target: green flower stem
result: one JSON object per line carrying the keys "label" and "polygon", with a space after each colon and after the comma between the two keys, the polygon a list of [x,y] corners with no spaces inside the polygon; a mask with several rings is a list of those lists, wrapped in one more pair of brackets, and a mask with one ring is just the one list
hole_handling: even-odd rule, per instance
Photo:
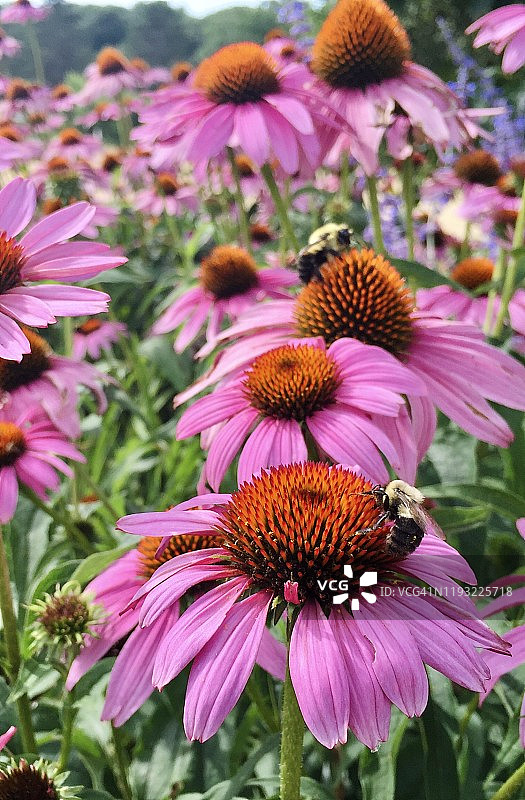
{"label": "green flower stem", "polygon": [[45,513],[58,524],[64,527],[66,533],[73,543],[87,555],[92,554],[96,550],[83,532],[75,524],[71,518],[43,502],[32,490],[27,487],[23,487],[22,492],[36,507]]}
{"label": "green flower stem", "polygon": [[[517,274],[518,261],[517,257],[513,254],[506,271],[501,297],[501,303],[494,330],[493,335],[497,337],[501,337],[508,309],[509,303],[514,293],[515,289]],[[513,236],[512,249],[514,251],[523,246],[525,231],[525,181],[524,183],[520,207]]]}
{"label": "green flower stem", "polygon": [[510,777],[496,793],[492,796],[491,800],[509,800],[514,797],[521,786],[525,784],[525,763],[523,763]]}
{"label": "green flower stem", "polygon": [[367,186],[369,197],[371,218],[374,234],[374,242],[376,251],[383,254],[386,252],[382,233],[381,222],[377,189],[377,181],[375,176],[367,176]]}
{"label": "green flower stem", "polygon": [[231,147],[227,147],[227,153],[234,181],[236,193],[236,199],[239,216],[239,231],[241,243],[250,253],[252,252],[251,239],[250,235],[249,222],[244,202],[240,179],[240,175],[234,152]]}
{"label": "green flower stem", "polygon": [[470,242],[471,226],[471,222],[467,221],[465,229],[465,235],[462,243],[460,249],[458,259],[460,261],[468,257],[470,250]]}
{"label": "green flower stem", "polygon": [[70,691],[64,689],[62,709],[62,721],[63,729],[61,747],[58,762],[58,771],[63,772],[67,767],[71,750],[72,743],[73,727],[77,712],[75,707],[74,688]]}
{"label": "green flower stem", "polygon": [[[497,287],[490,289],[488,297],[487,308],[483,328],[483,330],[486,336],[490,336],[492,331],[493,319],[494,305],[496,297],[498,294],[499,288]],[[502,280],[505,270],[507,262],[507,253],[502,247],[500,249],[493,273],[492,280],[493,284],[499,284]]]}
{"label": "green flower stem", "polygon": [[117,779],[123,800],[133,800],[133,797],[128,778],[128,765],[121,729],[117,727],[112,723],[112,735],[115,754],[115,775]]}
{"label": "green flower stem", "polygon": [[304,721],[300,710],[292,683],[288,663],[283,692],[281,728],[280,779],[280,800],[300,800],[300,784],[302,765],[304,726]]}
{"label": "green flower stem", "polygon": [[414,249],[415,245],[413,213],[414,203],[414,171],[412,158],[410,157],[403,162],[402,175],[402,179],[403,195],[405,211],[405,222],[408,253],[409,260],[414,260]]}
{"label": "green flower stem", "polygon": [[111,500],[105,491],[97,482],[92,479],[89,471],[84,464],[77,464],[77,471],[82,481],[86,483],[92,492],[96,495],[98,499],[110,514],[116,521],[121,515],[113,505]]}
{"label": "green flower stem", "polygon": [[[20,669],[21,660],[16,618],[14,609],[8,562],[2,530],[0,525],[0,608],[3,624],[3,630],[9,666],[10,677],[14,684]],[[28,696],[24,694],[16,700],[20,730],[24,751],[28,753],[38,753],[32,723],[30,703]]]}
{"label": "green flower stem", "polygon": [[278,216],[280,220],[282,231],[287,241],[287,246],[291,246],[297,253],[300,249],[300,245],[288,215],[286,205],[280,193],[277,185],[270,165],[267,163],[262,166],[261,172],[266,182]]}
{"label": "green flower stem", "polygon": [[30,19],[27,24],[28,37],[33,59],[36,79],[37,83],[41,85],[45,85],[45,75],[41,50],[36,30],[33,22]]}

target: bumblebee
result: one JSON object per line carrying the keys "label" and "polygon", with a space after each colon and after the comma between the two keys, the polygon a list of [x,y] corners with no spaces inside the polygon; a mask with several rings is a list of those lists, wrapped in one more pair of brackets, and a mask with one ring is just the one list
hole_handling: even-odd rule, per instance
{"label": "bumblebee", "polygon": [[419,490],[402,480],[393,480],[384,487],[374,486],[369,494],[372,494],[383,511],[373,528],[365,530],[374,530],[381,526],[386,520],[390,520],[394,523],[386,537],[386,552],[397,558],[404,558],[414,552],[421,543],[425,534],[431,532],[444,540],[446,535],[423,507],[425,498]]}
{"label": "bumblebee", "polygon": [[296,260],[296,265],[301,281],[306,284],[312,280],[321,278],[320,271],[322,266],[343,251],[358,244],[351,229],[345,225],[333,223],[328,223],[314,231],[309,238],[308,243],[298,254]]}

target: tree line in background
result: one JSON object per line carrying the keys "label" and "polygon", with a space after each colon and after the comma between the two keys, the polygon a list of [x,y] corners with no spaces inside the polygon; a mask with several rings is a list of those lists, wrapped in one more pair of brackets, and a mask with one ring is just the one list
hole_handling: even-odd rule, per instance
{"label": "tree line in background", "polygon": [[[115,46],[131,57],[141,57],[153,65],[169,66],[178,61],[189,61],[194,64],[228,42],[248,40],[261,42],[267,31],[278,25],[278,11],[282,4],[271,0],[256,8],[238,7],[222,10],[200,19],[194,18],[180,8],[174,8],[162,0],[139,3],[129,9],[113,6],[82,6],[59,2],[54,3],[52,12],[47,19],[37,25],[47,82],[51,84],[60,83],[69,73],[80,71],[93,60],[103,46]],[[428,41],[436,42],[436,18],[446,16],[456,34],[460,35],[467,24],[489,10],[506,3],[487,0],[393,0],[390,4],[402,20],[412,40],[415,59],[443,75],[453,70],[445,48],[435,47],[429,51]],[[23,43],[23,47],[19,55],[2,64],[1,72],[30,79],[34,77],[26,26],[6,25],[6,29]],[[312,29],[315,33],[334,2],[311,10]]]}

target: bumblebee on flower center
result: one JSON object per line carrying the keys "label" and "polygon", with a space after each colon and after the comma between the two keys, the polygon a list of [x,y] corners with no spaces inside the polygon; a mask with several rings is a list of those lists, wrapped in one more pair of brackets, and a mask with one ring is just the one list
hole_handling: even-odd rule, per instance
{"label": "bumblebee on flower center", "polygon": [[308,462],[273,468],[242,486],[219,512],[221,519],[219,527],[225,538],[221,545],[229,552],[232,565],[252,579],[258,589],[270,589],[281,599],[287,582],[297,583],[300,603],[315,597],[327,610],[334,599],[328,588],[323,588],[324,582],[342,576],[344,565],[351,565],[356,580],[366,571],[390,566],[393,560],[386,552],[387,525],[375,528],[381,512],[372,496],[364,494],[373,488],[369,482],[349,471],[322,463]]}
{"label": "bumblebee on flower center", "polygon": [[299,336],[322,336],[328,345],[343,337],[355,338],[367,344],[379,346],[395,355],[401,355],[407,351],[412,338],[411,314],[414,308],[414,298],[396,269],[385,259],[371,250],[352,250],[342,254],[321,268],[322,280],[310,282],[298,295],[295,313]]}

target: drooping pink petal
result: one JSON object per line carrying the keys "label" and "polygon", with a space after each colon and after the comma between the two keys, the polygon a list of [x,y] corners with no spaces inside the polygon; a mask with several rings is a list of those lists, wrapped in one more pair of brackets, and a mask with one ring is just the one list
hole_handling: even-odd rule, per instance
{"label": "drooping pink petal", "polygon": [[182,671],[197,655],[224,622],[226,615],[245,589],[249,582],[246,577],[235,578],[204,593],[201,597],[194,601],[173,626],[159,647],[153,672],[153,685],[161,689]]}
{"label": "drooping pink petal", "polygon": [[18,500],[18,483],[15,468],[14,466],[3,466],[0,470],[0,523],[5,524],[11,520],[15,512]]}
{"label": "drooping pink petal", "polygon": [[338,646],[330,620],[327,619],[316,601],[308,601],[299,614],[293,629],[290,645],[289,662],[290,673],[299,706],[306,724],[315,737],[326,747],[331,748],[337,744],[346,742],[350,713],[350,698],[348,681]]}
{"label": "drooping pink petal", "polygon": [[132,632],[118,656],[111,672],[104,706],[101,716],[101,720],[112,720],[117,727],[125,723],[146,700],[153,691],[152,675],[154,662],[159,646],[177,619],[179,613],[178,604],[164,612],[155,624],[145,630],[138,627]]}
{"label": "drooping pink petal", "polygon": [[373,668],[374,652],[371,644],[360,632],[356,622],[342,606],[330,614],[330,619],[343,662],[349,686],[350,700],[349,726],[359,740],[372,750],[376,750],[378,746],[388,738],[391,712],[391,704],[380,685]]}
{"label": "drooping pink petal", "polygon": [[251,674],[260,646],[272,593],[265,591],[259,591],[232,607],[222,625],[195,659],[189,677],[184,714],[184,726],[186,734],[190,740],[206,741],[216,732],[228,714],[236,704]]}
{"label": "drooping pink petal", "polygon": [[256,409],[248,408],[237,414],[225,424],[214,437],[209,449],[206,461],[206,479],[211,487],[217,491],[226,472],[236,455],[254,422],[258,416]]}

